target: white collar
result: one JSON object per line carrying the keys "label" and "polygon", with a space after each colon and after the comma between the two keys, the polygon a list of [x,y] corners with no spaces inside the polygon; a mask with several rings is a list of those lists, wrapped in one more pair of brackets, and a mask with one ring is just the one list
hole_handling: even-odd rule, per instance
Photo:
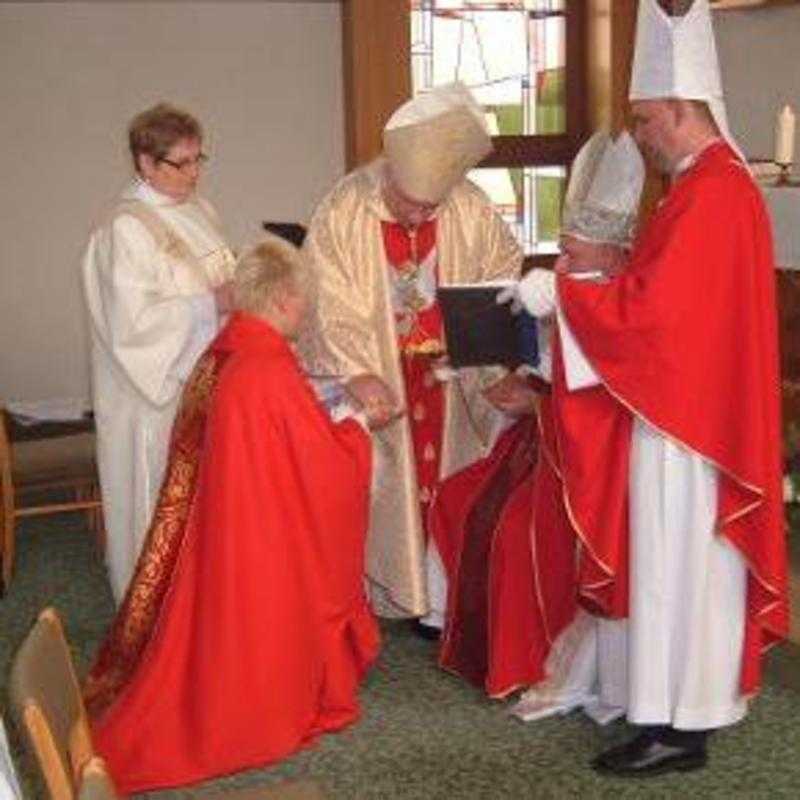
{"label": "white collar", "polygon": [[682,158],[673,169],[671,178],[675,179],[687,171],[695,164],[702,154],[712,146],[722,141],[722,137],[713,137],[697,151]]}
{"label": "white collar", "polygon": [[191,202],[193,198],[183,201],[178,201],[164,194],[159,192],[148,183],[141,176],[136,175],[123,193],[124,199],[133,199],[142,201],[150,205],[176,207]]}

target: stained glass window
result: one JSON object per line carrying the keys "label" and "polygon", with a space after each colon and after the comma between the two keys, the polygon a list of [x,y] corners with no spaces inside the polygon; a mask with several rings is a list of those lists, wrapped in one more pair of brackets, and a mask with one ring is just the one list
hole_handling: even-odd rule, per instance
{"label": "stained glass window", "polygon": [[411,0],[411,63],[413,92],[418,93],[457,79],[467,84],[484,109],[489,127],[494,136],[515,140],[516,156],[506,165],[494,158],[491,167],[474,170],[469,177],[487,192],[500,212],[515,231],[528,255],[554,253],[557,247],[561,202],[565,188],[566,161],[554,160],[545,147],[537,147],[544,137],[576,138],[576,131],[569,129],[567,89],[573,78],[568,65],[568,36],[580,3],[563,0],[513,0],[490,2],[486,0]]}

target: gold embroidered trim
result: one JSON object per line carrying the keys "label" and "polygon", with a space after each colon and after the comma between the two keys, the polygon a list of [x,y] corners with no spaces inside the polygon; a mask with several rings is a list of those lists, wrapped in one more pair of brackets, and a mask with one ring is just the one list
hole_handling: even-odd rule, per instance
{"label": "gold embroidered trim", "polygon": [[185,530],[194,500],[200,461],[199,454],[204,438],[208,406],[223,360],[210,352],[198,362],[188,382],[174,423],[168,464],[155,512],[129,588],[84,686],[84,700],[90,716],[97,717],[115,700],[132,677],[153,634],[183,547]]}

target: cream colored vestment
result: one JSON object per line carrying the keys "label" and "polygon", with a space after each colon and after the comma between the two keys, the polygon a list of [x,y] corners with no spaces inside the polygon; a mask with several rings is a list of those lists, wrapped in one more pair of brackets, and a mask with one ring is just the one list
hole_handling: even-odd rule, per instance
{"label": "cream colored vestment", "polygon": [[[373,373],[383,378],[404,404],[406,400],[389,288],[389,267],[384,250],[380,220],[392,220],[381,198],[380,179],[383,161],[379,160],[346,176],[319,205],[311,222],[304,249],[313,269],[316,291],[316,311],[299,346],[310,374],[349,377],[362,373]],[[392,616],[422,615],[428,611],[425,571],[425,548],[409,425],[403,417],[375,434],[371,522],[367,548],[367,573],[371,583],[373,601],[379,613]],[[518,276],[522,254],[516,239],[482,192],[466,180],[457,185],[437,210],[437,246],[440,284],[478,282]],[[439,477],[446,477],[487,453],[492,435],[501,424],[500,416],[480,394],[480,390],[500,376],[497,369],[460,369],[459,380],[446,383],[444,427]]]}
{"label": "cream colored vestment", "polygon": [[218,323],[212,289],[232,277],[234,258],[222,234],[218,218],[207,202],[199,198],[178,204],[136,179],[122,194],[103,224],[93,230],[83,262],[84,290],[90,318],[93,403],[97,429],[97,449],[107,535],[106,558],[112,590],[117,603],[122,599],[136,562],[160,488],[173,418],[181,389],[196,360],[217,331]]}

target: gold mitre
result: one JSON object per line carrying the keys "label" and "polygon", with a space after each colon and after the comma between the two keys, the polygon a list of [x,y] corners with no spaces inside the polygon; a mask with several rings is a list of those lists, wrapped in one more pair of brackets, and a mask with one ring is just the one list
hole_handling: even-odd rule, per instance
{"label": "gold mitre", "polygon": [[402,192],[412,199],[428,203],[439,203],[460,180],[491,151],[491,141],[481,108],[464,84],[457,82],[437,87],[410,100],[395,111],[385,126],[383,135],[384,151],[394,178]]}

